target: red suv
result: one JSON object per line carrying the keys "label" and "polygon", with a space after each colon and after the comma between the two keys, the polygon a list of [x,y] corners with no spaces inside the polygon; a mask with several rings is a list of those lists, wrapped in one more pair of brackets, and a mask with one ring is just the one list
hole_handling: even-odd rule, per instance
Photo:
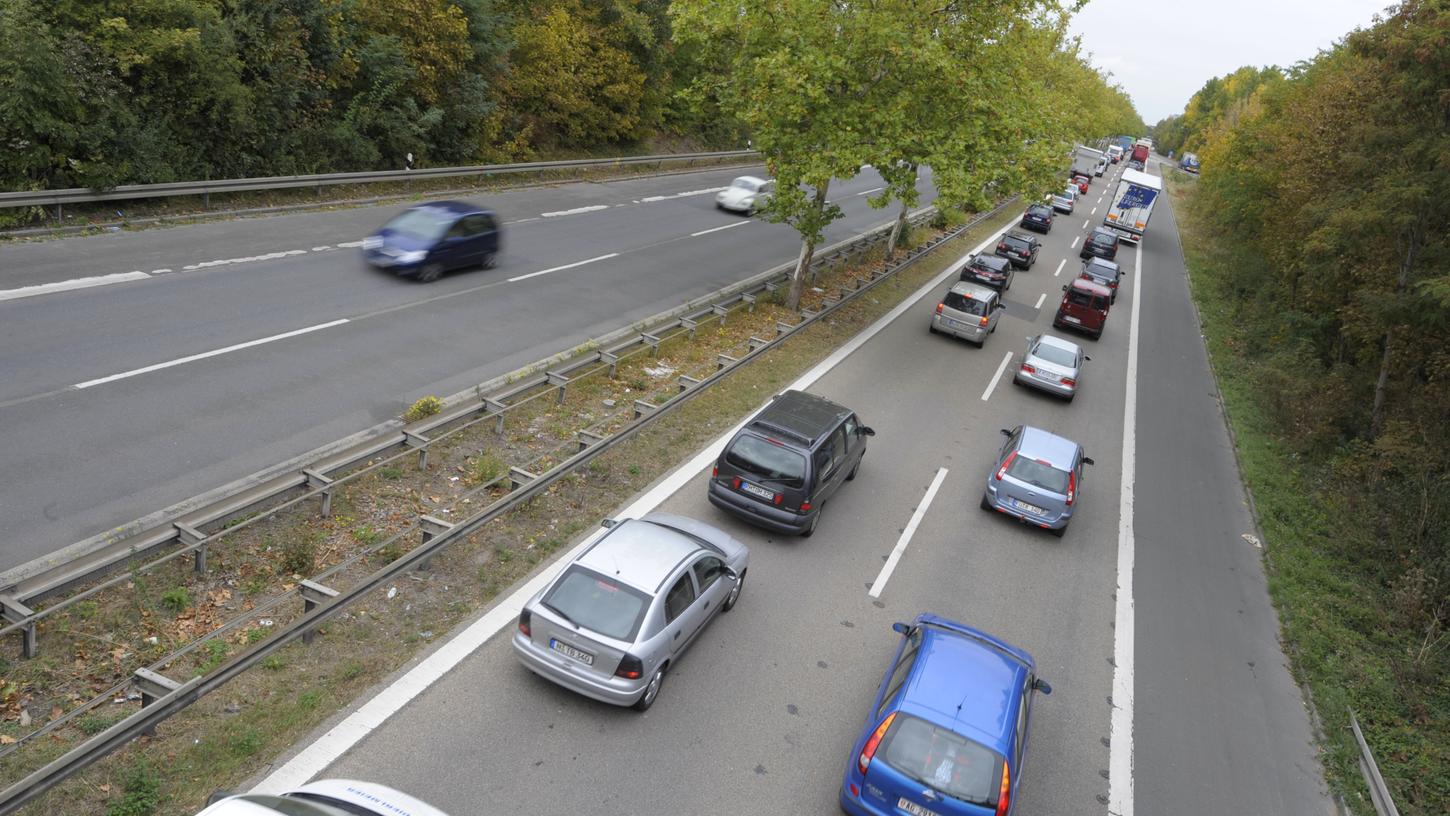
{"label": "red suv", "polygon": [[1078,278],[1063,287],[1064,294],[1053,321],[1054,327],[1075,329],[1086,333],[1095,339],[1101,338],[1112,300],[1112,293],[1110,288],[1084,278]]}

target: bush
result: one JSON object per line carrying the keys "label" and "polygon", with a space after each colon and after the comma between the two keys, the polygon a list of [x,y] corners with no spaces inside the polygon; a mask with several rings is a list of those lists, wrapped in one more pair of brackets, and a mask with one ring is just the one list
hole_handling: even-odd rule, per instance
{"label": "bush", "polygon": [[504,471],[504,465],[500,460],[491,454],[483,453],[471,463],[471,476],[474,484],[487,484],[500,476]]}
{"label": "bush", "polygon": [[414,402],[401,417],[405,422],[412,423],[437,414],[441,411],[443,406],[442,401],[439,397],[429,395],[421,398]]}
{"label": "bush", "polygon": [[315,542],[313,534],[300,534],[288,540],[283,546],[281,562],[282,572],[286,574],[299,574],[306,575],[311,573],[315,565]]}
{"label": "bush", "polygon": [[192,603],[188,590],[184,587],[176,587],[163,593],[160,599],[162,606],[174,613],[178,614],[187,608]]}

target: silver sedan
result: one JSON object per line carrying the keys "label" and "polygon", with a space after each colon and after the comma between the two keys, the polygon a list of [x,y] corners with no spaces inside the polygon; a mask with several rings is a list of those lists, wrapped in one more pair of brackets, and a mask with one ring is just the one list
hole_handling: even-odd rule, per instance
{"label": "silver sedan", "polygon": [[1014,377],[1014,384],[1036,388],[1072,401],[1079,387],[1082,364],[1090,359],[1076,343],[1046,334],[1028,338],[1028,347]]}

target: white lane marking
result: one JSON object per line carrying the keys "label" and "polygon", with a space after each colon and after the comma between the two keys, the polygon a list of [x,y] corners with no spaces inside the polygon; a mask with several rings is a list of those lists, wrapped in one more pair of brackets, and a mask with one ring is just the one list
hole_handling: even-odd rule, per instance
{"label": "white lane marking", "polygon": [[169,268],[163,268],[157,269],[151,271],[150,275],[157,275],[171,273],[173,270]]}
{"label": "white lane marking", "polygon": [[739,221],[739,222],[691,233],[691,237],[697,237],[708,234],[749,224],[752,221]]}
{"label": "white lane marking", "polygon": [[713,187],[701,189],[681,192],[676,194],[652,196],[633,201],[632,203],[650,203],[684,197],[714,193],[728,188],[726,187]]}
{"label": "white lane marking", "polygon": [[1046,294],[1044,291],[1039,297],[1035,304],[1034,309],[1040,309],[1044,302],[1045,302]]}
{"label": "white lane marking", "polygon": [[1076,249],[1079,242],[1082,236],[1076,236],[1073,240],[1072,245],[1071,243],[1070,249]]}
{"label": "white lane marking", "polygon": [[107,285],[149,278],[150,274],[138,270],[126,273],[118,273],[28,286],[7,290],[0,290],[0,301],[12,300],[64,291],[68,291]]}
{"label": "white lane marking", "polygon": [[869,195],[873,193],[879,192],[885,188],[883,187],[877,187],[855,194],[857,197],[862,196]]}
{"label": "white lane marking", "polygon": [[1098,207],[1094,207],[1090,214],[1091,215],[1095,215],[1097,208]]}
{"label": "white lane marking", "polygon": [[321,246],[312,247],[310,251],[317,252],[323,252],[331,250],[333,248],[330,246],[325,245]]}
{"label": "white lane marking", "polygon": [[568,264],[547,269],[514,277],[508,278],[508,282],[515,282],[555,272],[569,269],[592,263],[617,257],[619,253],[611,253]]}
{"label": "white lane marking", "polygon": [[75,384],[75,389],[84,389],[135,376],[185,364],[191,362],[314,332],[350,322],[346,317],[337,320],[279,334],[173,360]]}
{"label": "white lane marking", "polygon": [[1059,276],[1065,265],[1067,259],[1063,258],[1059,263],[1054,273],[1054,276]]}
{"label": "white lane marking", "polygon": [[[279,251],[253,256],[225,259],[220,259],[189,264],[182,267],[183,271],[192,271],[197,269],[228,265],[281,259],[286,257],[307,254],[307,250],[295,249],[293,250]],[[156,270],[156,274],[172,271],[168,270]]]}
{"label": "white lane marking", "polygon": [[1114,640],[1114,664],[1110,726],[1109,795],[1108,812],[1120,816],[1134,816],[1133,752],[1135,611],[1132,591],[1135,554],[1133,513],[1134,509],[1136,428],[1136,380],[1138,360],[1140,312],[1143,299],[1143,254],[1140,242],[1135,255],[1135,275],[1126,376],[1120,495]]}
{"label": "white lane marking", "polygon": [[1012,354],[1009,350],[1005,355],[996,372],[981,396],[981,401],[988,401],[992,393],[998,384],[1007,366],[1011,359]]}
{"label": "white lane marking", "polygon": [[505,222],[509,224],[515,224],[543,220],[539,217],[535,216],[536,217],[530,217],[518,219],[510,222]]}
{"label": "white lane marking", "polygon": [[358,241],[342,242],[335,245],[339,248],[358,248],[362,246],[363,240],[356,240]]}
{"label": "white lane marking", "polygon": [[[554,576],[558,569],[546,569],[467,628],[266,777],[251,792],[274,795],[299,786],[327,769],[332,763],[500,631],[513,624],[525,603]],[[955,278],[970,258],[994,243],[1016,223],[1009,223],[964,255],[857,336],[782,390],[805,390],[884,329],[934,292],[949,278]],[[614,514],[619,518],[637,518],[651,511],[717,460],[727,441],[770,401],[770,397],[737,424],[631,504]],[[559,556],[555,564],[568,563],[604,533],[599,529],[571,550]]]}
{"label": "white lane marking", "polygon": [[1090,218],[1086,219],[1085,219],[1083,226],[1083,229],[1087,229],[1090,223]]}
{"label": "white lane marking", "polygon": [[938,468],[936,475],[899,538],[868,592],[870,597],[879,598],[893,572],[948,472],[947,468]]}
{"label": "white lane marking", "polygon": [[562,211],[548,212],[540,214],[542,218],[546,218],[586,213],[609,208],[609,205],[590,205]]}

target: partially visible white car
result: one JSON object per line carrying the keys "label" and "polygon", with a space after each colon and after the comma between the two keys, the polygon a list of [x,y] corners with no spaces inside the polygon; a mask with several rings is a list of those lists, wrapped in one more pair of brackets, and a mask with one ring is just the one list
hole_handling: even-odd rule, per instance
{"label": "partially visible white car", "polygon": [[743,176],[735,179],[730,186],[716,195],[716,206],[721,209],[752,214],[770,200],[774,189],[774,181],[750,176]]}
{"label": "partially visible white car", "polygon": [[248,794],[228,797],[207,806],[196,816],[360,816],[365,813],[380,816],[448,816],[442,811],[397,790],[375,783],[337,779],[316,781],[278,795]]}

